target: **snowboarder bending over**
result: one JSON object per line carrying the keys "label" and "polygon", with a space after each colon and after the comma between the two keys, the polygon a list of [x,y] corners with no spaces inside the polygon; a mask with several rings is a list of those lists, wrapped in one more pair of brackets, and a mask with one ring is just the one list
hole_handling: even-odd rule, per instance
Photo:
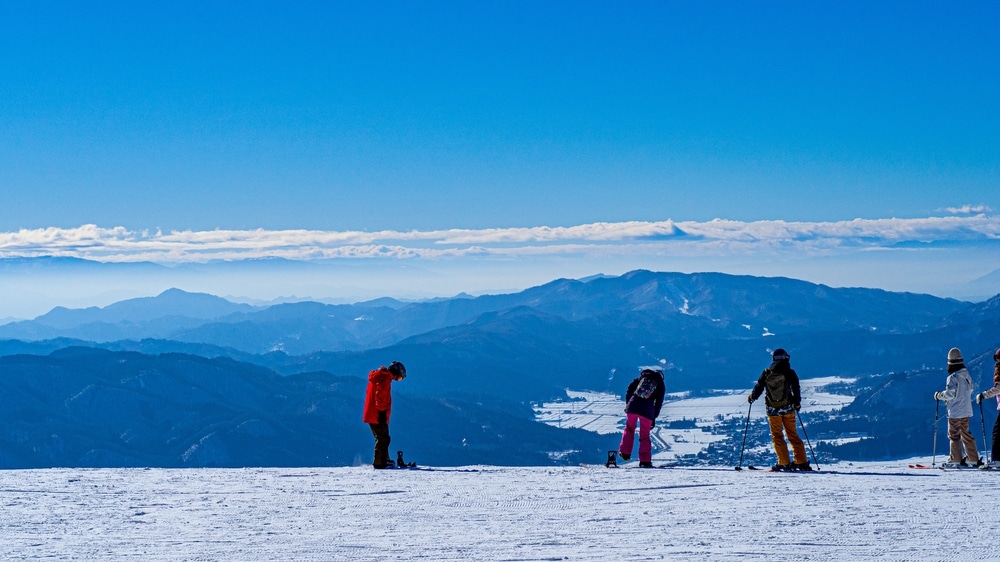
{"label": "snowboarder bending over", "polygon": [[[934,399],[946,401],[948,421],[948,434],[950,445],[949,465],[965,467],[982,465],[975,440],[969,429],[969,421],[973,414],[971,403],[973,382],[964,364],[963,356],[958,348],[951,348],[947,354],[948,374],[945,391],[934,392]],[[965,457],[961,454],[964,445]]]}
{"label": "snowboarder bending over", "polygon": [[[784,349],[778,348],[773,352],[771,365],[763,371],[748,398],[750,405],[766,391],[765,402],[772,441],[777,457],[777,463],[772,467],[771,471],[788,471],[792,470],[811,471],[803,441],[796,433],[796,413],[801,407],[800,383],[797,374],[790,366],[790,357]],[[794,463],[790,461],[788,447],[785,440],[785,433],[793,451]]]}
{"label": "snowboarder bending over", "polygon": [[989,398],[998,397],[998,416],[993,428],[991,451],[991,462],[988,464],[990,469],[1000,468],[1000,452],[997,445],[1000,440],[1000,349],[997,349],[993,357],[995,362],[993,380],[994,384],[992,388],[980,393],[976,397],[977,403],[981,405],[984,398]]}
{"label": "snowboarder bending over", "polygon": [[369,425],[375,440],[373,466],[376,470],[387,468],[389,461],[389,446],[390,442],[389,425],[389,420],[391,412],[391,382],[400,381],[406,377],[406,370],[403,364],[394,360],[388,367],[382,366],[369,372],[363,421]]}
{"label": "snowboarder bending over", "polygon": [[652,448],[650,432],[661,410],[665,394],[665,386],[662,371],[654,369],[643,369],[639,377],[633,380],[627,388],[625,412],[627,414],[626,423],[619,447],[619,453],[623,460],[629,461],[633,450],[635,431],[638,424],[639,430],[639,466],[645,468],[652,468]]}

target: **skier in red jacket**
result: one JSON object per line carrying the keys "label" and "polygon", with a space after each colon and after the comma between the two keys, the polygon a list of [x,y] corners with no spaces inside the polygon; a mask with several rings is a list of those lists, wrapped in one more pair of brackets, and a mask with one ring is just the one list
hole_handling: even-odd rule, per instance
{"label": "skier in red jacket", "polygon": [[394,360],[388,367],[382,366],[369,372],[363,421],[369,424],[375,441],[373,467],[377,469],[387,468],[389,460],[389,446],[390,442],[389,427],[389,420],[391,412],[391,381],[402,381],[406,376],[406,370],[403,364]]}

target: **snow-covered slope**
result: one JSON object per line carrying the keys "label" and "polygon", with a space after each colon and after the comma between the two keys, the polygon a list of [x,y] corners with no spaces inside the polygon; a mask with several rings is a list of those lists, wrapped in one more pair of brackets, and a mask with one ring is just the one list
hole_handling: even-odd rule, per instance
{"label": "snow-covered slope", "polygon": [[992,535],[1000,472],[912,470],[904,464],[823,467],[830,472],[789,474],[702,467],[653,470],[596,467],[522,468],[479,467],[378,471],[365,467],[300,469],[61,469],[0,471],[0,559],[121,560],[149,561],[210,560],[618,560],[978,560],[997,558]]}

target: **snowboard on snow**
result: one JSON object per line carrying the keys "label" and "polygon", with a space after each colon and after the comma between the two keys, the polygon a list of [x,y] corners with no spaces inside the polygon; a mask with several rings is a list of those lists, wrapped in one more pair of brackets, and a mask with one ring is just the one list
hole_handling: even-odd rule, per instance
{"label": "snowboard on snow", "polygon": [[[604,464],[605,468],[619,468],[618,461],[618,451],[614,450],[609,450]],[[624,466],[624,468],[634,469],[643,468],[668,468],[680,466],[678,463],[669,463],[642,467],[635,463]],[[581,464],[581,466],[586,466],[585,464]]]}
{"label": "snowboard on snow", "polygon": [[414,468],[418,468],[417,464],[413,462],[408,463],[404,460],[402,451],[397,451],[397,458],[395,461],[391,459],[387,461],[386,469],[400,469],[407,468],[411,469]]}

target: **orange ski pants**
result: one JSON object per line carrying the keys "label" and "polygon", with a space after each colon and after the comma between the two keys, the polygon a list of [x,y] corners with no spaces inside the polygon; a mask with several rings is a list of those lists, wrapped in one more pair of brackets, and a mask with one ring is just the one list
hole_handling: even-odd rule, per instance
{"label": "orange ski pants", "polygon": [[807,458],[804,442],[797,434],[796,427],[796,414],[794,411],[782,415],[768,416],[773,445],[780,465],[790,465],[789,453],[784,433],[792,447],[794,456],[794,462],[798,464],[806,464]]}

